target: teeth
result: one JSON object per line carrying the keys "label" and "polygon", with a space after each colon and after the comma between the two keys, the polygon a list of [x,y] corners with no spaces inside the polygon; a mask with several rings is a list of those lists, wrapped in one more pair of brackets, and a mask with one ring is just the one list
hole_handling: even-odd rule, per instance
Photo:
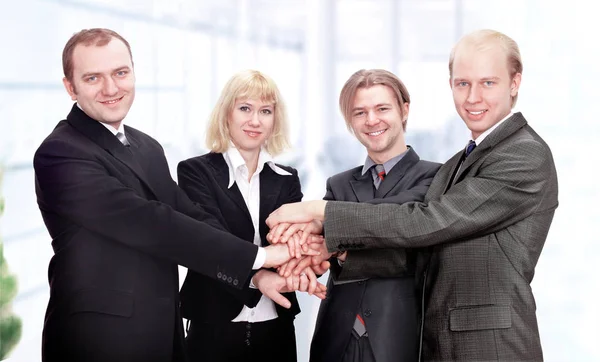
{"label": "teeth", "polygon": [[380,131],[373,132],[371,133],[367,133],[371,136],[377,136],[383,133],[386,130],[382,130]]}
{"label": "teeth", "polygon": [[114,100],[106,101],[103,103],[112,104],[113,104],[117,102],[118,101],[120,100],[118,99]]}
{"label": "teeth", "polygon": [[481,114],[485,112],[485,110],[481,110],[483,111],[469,111],[469,113],[473,115],[477,115]]}

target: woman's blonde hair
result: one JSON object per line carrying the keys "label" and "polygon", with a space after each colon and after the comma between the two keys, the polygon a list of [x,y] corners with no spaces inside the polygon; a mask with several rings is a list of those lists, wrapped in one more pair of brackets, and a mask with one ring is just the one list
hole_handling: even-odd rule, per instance
{"label": "woman's blonde hair", "polygon": [[288,130],[288,119],[285,105],[278,88],[274,81],[266,75],[256,70],[244,70],[231,77],[223,89],[210,117],[206,137],[206,146],[214,152],[222,153],[227,151],[230,145],[229,120],[237,100],[242,99],[255,99],[267,103],[272,103],[274,108],[274,122],[272,132],[265,145],[266,152],[274,156],[279,154],[289,147]]}

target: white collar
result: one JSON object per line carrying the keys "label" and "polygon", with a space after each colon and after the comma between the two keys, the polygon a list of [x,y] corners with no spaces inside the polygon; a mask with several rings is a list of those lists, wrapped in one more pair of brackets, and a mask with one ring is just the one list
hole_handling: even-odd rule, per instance
{"label": "white collar", "polygon": [[[245,161],[236,147],[230,143],[230,146],[223,156],[228,167],[229,175],[228,189],[232,187],[235,181],[235,171],[240,167],[246,167]],[[266,164],[276,173],[283,176],[288,176],[292,174],[278,166],[273,162],[272,157],[263,147],[261,149],[258,160],[256,173],[260,173],[263,169],[264,165]]]}
{"label": "white collar", "polygon": [[501,120],[485,131],[474,140],[477,146],[492,132],[504,122],[514,114],[513,110],[508,115]]}

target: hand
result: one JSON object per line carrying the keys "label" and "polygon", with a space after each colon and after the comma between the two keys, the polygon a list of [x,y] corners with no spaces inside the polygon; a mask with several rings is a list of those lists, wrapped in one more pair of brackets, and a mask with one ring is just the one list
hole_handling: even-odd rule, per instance
{"label": "hand", "polygon": [[291,290],[287,289],[286,279],[280,276],[276,273],[265,269],[261,269],[254,275],[252,280],[254,285],[261,291],[261,293],[269,298],[274,302],[287,309],[291,308],[291,302],[280,293],[290,292]]}
{"label": "hand", "polygon": [[299,291],[308,292],[308,294],[316,296],[321,299],[325,299],[326,295],[326,286],[318,282],[317,277],[314,271],[309,267],[304,270],[301,274],[297,275],[292,275],[286,279],[287,289],[293,289]]}
{"label": "hand", "polygon": [[317,250],[319,251],[319,255],[315,256],[308,256],[301,258],[295,258],[290,260],[279,268],[279,273],[281,276],[288,277],[292,275],[299,275],[305,268],[318,266],[315,271],[318,274],[323,274],[329,267],[329,262],[325,265],[322,263],[327,261],[333,254],[328,252],[324,242],[319,243],[316,242],[308,244],[310,249]]}
{"label": "hand", "polygon": [[[262,267],[265,268],[270,268],[279,266],[283,264],[289,260],[291,256],[288,250],[288,246],[284,244],[274,244],[264,248],[266,252],[266,257],[265,262]],[[300,253],[303,255],[310,256],[319,256],[320,252],[318,248],[314,247]]]}
{"label": "hand", "polygon": [[323,223],[317,220],[313,220],[306,223],[297,223],[293,224],[287,223],[281,223],[274,227],[267,235],[267,240],[271,243],[287,243],[290,254],[292,257],[299,258],[302,253],[301,249],[306,252],[309,248],[301,246],[307,242],[309,235],[321,235],[323,228]]}
{"label": "hand", "polygon": [[285,222],[290,223],[304,223],[312,221],[314,219],[321,221],[325,220],[324,219],[325,208],[327,201],[321,200],[310,201],[286,204],[285,204],[270,214],[266,221],[267,225],[271,228],[273,228],[278,224]]}

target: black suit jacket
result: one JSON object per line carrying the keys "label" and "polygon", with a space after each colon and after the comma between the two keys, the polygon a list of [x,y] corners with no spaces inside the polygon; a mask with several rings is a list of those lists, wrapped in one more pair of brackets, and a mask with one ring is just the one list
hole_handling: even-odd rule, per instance
{"label": "black suit jacket", "polygon": [[154,139],[133,128],[125,126],[126,135],[132,146],[126,147],[107,129],[74,105],[66,120],[62,121],[43,142],[34,156],[34,163],[38,204],[47,228],[53,240],[54,255],[49,266],[50,297],[43,332],[43,361],[170,361],[178,357],[183,341],[182,321],[178,316],[178,263],[202,274],[231,289],[247,288],[257,248],[224,231],[211,215],[193,204],[172,180],[162,148]]}
{"label": "black suit jacket", "polygon": [[[364,319],[375,358],[379,362],[416,361],[418,353],[418,335],[419,295],[415,275],[416,254],[402,249],[381,249],[377,250],[353,251],[348,254],[349,266],[355,265],[355,258],[367,258],[378,266],[361,271],[361,277],[372,277],[367,280],[343,284],[334,284],[334,280],[343,277],[344,273],[352,272],[339,267],[337,261],[333,259],[328,288],[327,298],[321,303],[311,347],[311,362],[332,362],[341,360],[347,345],[349,343],[356,314],[360,312]],[[422,201],[433,178],[441,164],[421,160],[413,149],[409,148],[408,152],[392,169],[376,191],[370,171],[361,176],[362,165],[331,177],[327,182],[326,200],[378,203],[386,202],[402,203],[410,201]]]}
{"label": "black suit jacket", "polygon": [[[253,243],[255,230],[248,209],[236,183],[228,190],[229,178],[228,167],[221,153],[209,153],[180,162],[178,166],[178,180],[180,186],[192,200],[201,203],[211,212],[228,231],[249,243]],[[245,293],[234,293],[235,291],[208,277],[192,270],[187,275],[181,290],[181,310],[184,318],[206,323],[221,323],[230,321],[238,315],[244,305],[254,307],[258,302],[262,294],[256,289],[250,289]],[[260,174],[259,233],[263,246],[267,246],[266,236],[268,229],[265,220],[271,212],[286,203],[301,201],[302,197],[300,182],[296,170],[290,167],[277,165],[293,174],[289,176],[278,175],[266,164]],[[275,304],[279,318],[293,318],[300,310],[294,293],[283,294],[293,304],[289,310]],[[217,246],[220,242],[220,238],[211,240]]]}

